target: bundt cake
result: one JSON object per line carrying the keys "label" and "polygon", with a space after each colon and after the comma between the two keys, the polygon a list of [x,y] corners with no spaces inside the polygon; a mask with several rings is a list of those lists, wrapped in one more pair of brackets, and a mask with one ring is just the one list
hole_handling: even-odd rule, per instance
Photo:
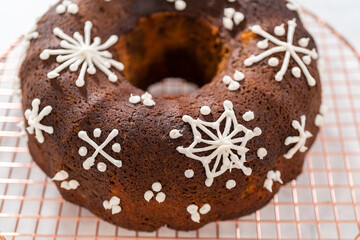
{"label": "bundt cake", "polygon": [[[232,219],[249,214],[266,205],[282,185],[294,179],[301,173],[306,152],[313,143],[323,121],[321,113],[321,85],[316,61],[318,57],[315,42],[302,25],[295,2],[282,0],[63,0],[53,7],[38,21],[37,26],[28,36],[28,50],[19,73],[29,150],[35,162],[56,184],[64,199],[86,208],[104,220],[125,228],[144,231],[153,231],[164,225],[176,230],[193,230],[213,221]],[[168,77],[182,78],[198,85],[199,89],[188,94],[173,96],[154,96],[146,91],[149,86]]]}

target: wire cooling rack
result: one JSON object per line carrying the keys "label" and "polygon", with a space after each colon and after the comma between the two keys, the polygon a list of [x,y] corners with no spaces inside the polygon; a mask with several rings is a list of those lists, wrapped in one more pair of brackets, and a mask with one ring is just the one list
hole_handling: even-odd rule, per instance
{"label": "wire cooling rack", "polygon": [[306,160],[303,174],[296,180],[284,186],[267,206],[253,214],[236,220],[209,224],[198,231],[184,232],[170,230],[164,227],[153,233],[135,232],[116,227],[99,219],[86,210],[63,200],[54,185],[31,159],[26,144],[19,131],[17,124],[23,120],[20,101],[14,94],[13,86],[24,50],[24,37],[20,38],[0,60],[0,239],[58,239],[62,240],[73,239],[266,239],[360,239],[359,231],[360,221],[359,215],[360,201],[360,56],[340,35],[325,23],[310,13],[304,12],[304,22],[317,41],[322,58],[320,65],[322,76],[325,103],[330,109],[326,116],[327,122]]}

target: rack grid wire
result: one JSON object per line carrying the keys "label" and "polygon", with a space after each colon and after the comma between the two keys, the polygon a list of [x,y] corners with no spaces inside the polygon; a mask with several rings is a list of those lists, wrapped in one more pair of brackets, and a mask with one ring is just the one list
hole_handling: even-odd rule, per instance
{"label": "rack grid wire", "polygon": [[236,220],[212,223],[197,231],[184,232],[171,230],[164,227],[153,233],[136,232],[116,227],[97,218],[87,210],[64,201],[53,184],[32,160],[28,152],[26,140],[21,137],[17,124],[23,120],[20,100],[15,96],[14,83],[24,52],[24,37],[19,38],[0,60],[0,239],[37,239],[41,240],[100,239],[228,239],[355,239],[360,240],[359,230],[360,226],[360,93],[360,56],[348,42],[331,27],[311,13],[304,10],[303,19],[304,23],[316,39],[321,57],[320,66],[322,77],[324,103],[330,108],[326,116],[326,125],[321,131],[315,144],[306,158],[303,173],[299,178],[284,186],[267,206],[253,214]]}

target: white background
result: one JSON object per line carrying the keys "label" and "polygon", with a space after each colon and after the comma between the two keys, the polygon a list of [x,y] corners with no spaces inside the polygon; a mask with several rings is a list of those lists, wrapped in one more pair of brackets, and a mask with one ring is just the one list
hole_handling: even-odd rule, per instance
{"label": "white background", "polygon": [[[50,5],[58,1],[56,0],[0,0],[0,55],[8,48],[10,44],[16,40],[20,35],[33,26],[36,17],[41,15],[47,10]],[[360,0],[298,0],[303,6],[312,11],[332,25],[341,33],[360,51]]]}

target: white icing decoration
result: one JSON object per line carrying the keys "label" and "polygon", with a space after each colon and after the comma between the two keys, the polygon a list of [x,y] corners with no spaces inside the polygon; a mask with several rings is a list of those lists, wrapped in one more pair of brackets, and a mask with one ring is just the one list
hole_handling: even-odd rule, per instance
{"label": "white icing decoration", "polygon": [[286,32],[284,24],[282,24],[280,25],[275,27],[274,30],[275,35],[280,36],[284,36]]}
{"label": "white icing decoration", "polygon": [[267,156],[267,150],[264,148],[259,148],[257,152],[257,156],[258,156],[260,160],[264,159],[265,156]]}
{"label": "white icing decoration", "polygon": [[[166,198],[166,194],[162,192],[159,192],[162,190],[162,186],[161,183],[157,182],[156,182],[152,184],[152,190],[149,190],[145,192],[144,197],[146,201],[150,202],[151,199],[155,196],[155,200],[159,203],[160,203],[164,202]],[[156,197],[155,194],[155,192],[156,193]]]}
{"label": "white icing decoration", "polygon": [[[261,135],[261,129],[256,127],[253,131],[246,128],[237,121],[232,102],[228,101],[224,101],[224,107],[225,111],[216,122],[207,122],[200,119],[194,119],[188,115],[183,116],[183,121],[190,124],[194,138],[193,142],[188,148],[180,147],[176,149],[181,153],[192,159],[199,161],[203,164],[207,178],[205,182],[206,186],[210,187],[215,179],[213,178],[220,176],[228,170],[237,169],[241,169],[246,176],[251,175],[252,169],[243,165],[246,161],[246,153],[250,150],[245,147],[248,141],[257,136]],[[220,126],[223,121],[225,121],[225,125],[221,133]],[[240,133],[244,133],[243,137],[237,137],[235,136]],[[204,139],[202,136],[201,131],[208,136]],[[200,156],[196,153],[207,153],[213,151],[208,155],[200,154]],[[210,164],[214,159],[215,162],[210,170]],[[199,144],[204,147],[195,148]]]}
{"label": "white icing decoration", "polygon": [[281,179],[281,175],[280,171],[273,172],[275,171],[272,170],[267,173],[267,177],[265,181],[263,186],[270,192],[272,192],[273,182],[276,181],[282,184],[283,184],[283,181]]}
{"label": "white icing decoration", "polygon": [[114,196],[109,200],[111,201],[106,200],[103,202],[103,206],[105,210],[112,210],[112,215],[114,215],[120,213],[122,209],[121,210],[120,203],[120,198]]}
{"label": "white icing decoration", "polygon": [[117,153],[119,153],[121,150],[121,145],[118,143],[116,143],[112,145],[112,150]]}
{"label": "white icing decoration", "polygon": [[225,8],[224,11],[223,24],[225,28],[229,30],[233,30],[234,26],[235,25],[239,25],[245,18],[244,14],[235,10],[234,8]]}
{"label": "white icing decoration", "polygon": [[66,180],[69,176],[69,174],[64,170],[62,170],[57,173],[55,175],[51,180],[54,181],[61,181]]}
{"label": "white icing decoration", "polygon": [[73,190],[77,189],[80,185],[78,181],[74,180],[64,181],[67,180],[69,178],[69,174],[64,170],[62,170],[55,174],[55,176],[50,180],[55,181],[61,181],[60,187],[65,189],[68,190]]}
{"label": "white icing decoration", "polygon": [[88,151],[86,147],[82,146],[83,147],[80,147],[78,152],[80,156],[84,157],[85,156],[87,155]]}
{"label": "white icing decoration", "polygon": [[299,56],[298,53],[304,54],[309,56],[313,59],[317,59],[318,55],[315,49],[309,50],[308,49],[293,45],[293,40],[296,27],[296,19],[288,20],[288,27],[287,42],[282,41],[278,39],[262,29],[261,25],[255,25],[250,28],[253,32],[267,39],[276,45],[278,45],[258,55],[257,56],[253,55],[246,59],[244,63],[247,66],[251,66],[256,63],[274,54],[281,52],[285,52],[284,60],[280,71],[276,74],[275,79],[277,81],[282,81],[283,78],[288,68],[291,56],[297,63],[301,70],[304,74],[307,80],[309,86],[316,86],[316,81],[311,75],[305,64]]}
{"label": "white icing decoration", "polygon": [[30,45],[30,42],[35,39],[38,39],[39,35],[39,34],[36,29],[37,29],[37,23],[30,29],[29,30],[25,36],[25,48],[28,49]]}
{"label": "white icing decoration", "polygon": [[315,125],[318,127],[322,127],[325,123],[326,122],[325,119],[324,115],[326,114],[328,110],[327,106],[326,106],[323,104],[322,103],[319,110],[319,114],[316,115],[315,120]]}
{"label": "white icing decoration", "polygon": [[180,131],[181,130],[174,129],[172,130],[171,130],[169,134],[170,138],[175,139],[176,139],[183,136]]}
{"label": "white icing decoration", "polygon": [[269,40],[267,39],[263,39],[265,40],[260,41],[257,43],[257,47],[260,49],[264,49],[263,50],[269,47]]}
{"label": "white icing decoration", "polygon": [[34,134],[35,132],[35,137],[39,143],[43,143],[44,141],[43,131],[49,134],[53,134],[54,130],[52,126],[46,126],[40,123],[44,117],[50,114],[52,110],[52,106],[46,106],[39,114],[39,108],[41,101],[38,99],[34,99],[32,102],[32,110],[28,109],[26,110],[24,115],[28,123],[29,127],[26,128],[29,134]]}
{"label": "white icing decoration", "polygon": [[268,61],[268,65],[272,67],[275,67],[279,65],[279,59],[275,57],[271,57]]}
{"label": "white icing decoration", "polygon": [[95,129],[94,130],[93,134],[95,138],[97,138],[101,136],[101,129],[97,128]]}
{"label": "white icing decoration", "polygon": [[305,130],[306,119],[306,115],[302,115],[301,118],[301,124],[299,121],[295,120],[292,121],[292,127],[297,130],[298,130],[299,134],[299,136],[291,136],[286,138],[285,143],[286,146],[296,143],[296,145],[289,150],[284,156],[287,159],[291,159],[297,151],[304,152],[308,149],[305,145],[308,138],[312,137],[312,134],[308,131]]}
{"label": "white icing decoration", "polygon": [[301,69],[298,67],[293,67],[291,71],[293,76],[297,78],[300,78],[301,76]]}
{"label": "white icing decoration", "polygon": [[230,190],[231,189],[233,189],[236,185],[236,181],[232,179],[230,181],[229,179],[226,183],[226,188]]}
{"label": "white icing decoration", "polygon": [[198,206],[194,204],[192,204],[187,207],[187,212],[191,214],[191,219],[193,222],[200,223],[201,216],[199,214],[204,215],[210,212],[211,208],[212,207],[208,204],[204,204],[200,209],[200,211]]}
{"label": "white icing decoration", "polygon": [[226,85],[228,85],[228,89],[231,91],[235,91],[239,89],[240,87],[240,83],[237,81],[241,81],[244,80],[245,76],[243,73],[236,70],[233,76],[233,78],[227,75],[226,74],[223,78],[223,83]]}
{"label": "white icing decoration", "polygon": [[84,38],[79,32],[75,32],[72,38],[66,34],[59,28],[55,28],[53,31],[55,35],[61,39],[60,45],[61,49],[46,49],[39,55],[42,60],[48,60],[52,55],[56,55],[56,61],[62,64],[47,74],[49,79],[57,78],[64,69],[69,67],[70,71],[74,72],[78,70],[80,65],[82,65],[79,76],[76,82],[76,87],[82,87],[86,84],[84,79],[86,72],[92,75],[96,73],[96,67],[108,76],[108,80],[111,82],[115,82],[119,79],[116,74],[110,71],[110,67],[114,67],[120,71],[124,70],[124,65],[121,63],[112,59],[112,55],[107,49],[112,46],[118,41],[118,37],[115,35],[111,36],[104,44],[101,44],[101,39],[96,36],[91,44],[91,30],[93,25],[90,21],[86,21],[84,29]]}
{"label": "white icing decoration", "polygon": [[22,121],[18,123],[17,126],[20,129],[19,136],[23,138],[27,141],[28,141],[28,137],[25,125],[25,123],[26,122]]}
{"label": "white icing decoration", "polygon": [[200,112],[202,115],[208,115],[212,112],[211,111],[210,107],[206,106],[202,106],[204,107],[201,107]]}
{"label": "white icing decoration", "polygon": [[286,5],[289,10],[293,11],[297,11],[300,17],[301,11],[300,13],[301,8],[298,2],[294,0],[287,0],[287,4]]}
{"label": "white icing decoration", "polygon": [[73,14],[74,14],[78,13],[79,9],[77,4],[72,2],[71,0],[63,0],[62,3],[57,6],[56,11],[57,14],[64,14],[66,12]]}
{"label": "white icing decoration", "polygon": [[74,180],[69,180],[71,181],[65,181],[61,182],[61,188],[63,188],[67,190],[73,190],[77,189],[80,185],[78,181]]}
{"label": "white icing decoration", "polygon": [[[110,142],[118,136],[119,132],[117,129],[113,129],[104,142],[100,145],[96,143],[88,136],[86,131],[81,131],[78,133],[78,137],[89,144],[90,146],[94,148],[95,152],[83,162],[83,169],[88,170],[94,165],[96,157],[100,154],[101,155],[107,160],[117,167],[120,168],[122,165],[122,161],[120,160],[115,159],[108,154],[103,150]],[[101,163],[99,171],[101,170],[104,171],[106,170],[106,166],[105,163],[103,166]],[[99,131],[95,131],[96,129],[94,131],[95,138],[97,136],[98,132]],[[119,150],[116,147],[115,148],[115,150]],[[105,170],[103,168],[104,166],[105,166]],[[100,130],[100,134],[101,134],[101,130],[99,129]]]}
{"label": "white icing decoration", "polygon": [[167,0],[167,2],[174,3],[174,6],[177,11],[181,11],[185,10],[187,5],[185,1],[183,0]]}
{"label": "white icing decoration", "polygon": [[319,112],[321,113],[319,114],[325,115],[328,111],[328,107],[326,105],[322,104],[321,104]]}
{"label": "white icing decoration", "polygon": [[311,64],[311,59],[312,61],[311,56],[307,55],[302,57],[303,62],[307,65]]}
{"label": "white icing decoration", "polygon": [[194,171],[191,169],[189,169],[185,171],[184,174],[186,178],[192,178],[194,175]]}
{"label": "white icing decoration", "polygon": [[298,42],[299,46],[304,48],[308,47],[310,40],[310,38],[301,38]]}
{"label": "white icing decoration", "polygon": [[245,121],[250,121],[254,119],[254,112],[253,111],[249,111],[245,113],[242,117]]}
{"label": "white icing decoration", "polygon": [[97,168],[99,172],[105,172],[107,168],[106,164],[102,162],[101,162],[97,164]]}
{"label": "white icing decoration", "polygon": [[131,94],[130,99],[129,97],[129,102],[133,104],[137,104],[141,102],[141,97],[136,95],[135,96]]}
{"label": "white icing decoration", "polygon": [[21,82],[20,78],[19,77],[15,77],[14,84],[14,93],[21,101],[22,97]]}

